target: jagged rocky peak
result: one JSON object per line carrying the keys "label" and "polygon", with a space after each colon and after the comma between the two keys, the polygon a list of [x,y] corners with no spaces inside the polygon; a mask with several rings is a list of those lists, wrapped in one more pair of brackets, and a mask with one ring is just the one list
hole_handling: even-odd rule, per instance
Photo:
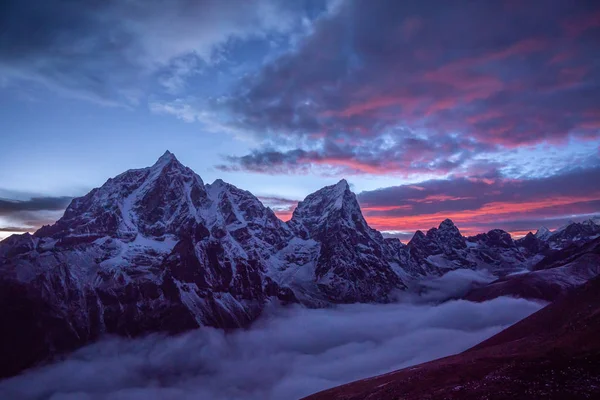
{"label": "jagged rocky peak", "polygon": [[285,223],[278,219],[272,210],[262,204],[258,198],[248,191],[240,189],[233,185],[218,179],[205,187],[212,202],[212,207],[204,214],[208,224],[213,226],[213,230],[224,228],[230,231],[236,240],[244,242],[256,237],[269,244],[281,248],[291,236],[291,232]]}
{"label": "jagged rocky peak", "polygon": [[556,230],[548,237],[547,241],[553,249],[558,249],[563,248],[571,243],[585,241],[597,237],[600,233],[600,225],[597,224],[594,219],[591,219],[580,223],[572,222]]}
{"label": "jagged rocky peak", "polygon": [[179,163],[179,162],[175,155],[168,150],[166,150],[160,158],[155,162],[154,166],[161,165],[165,165],[169,163],[174,162]]}
{"label": "jagged rocky peak", "polygon": [[75,198],[68,207],[64,215],[56,224],[42,228],[36,234],[37,236],[76,237],[83,241],[85,236],[92,241],[95,236],[109,235],[124,238],[133,238],[139,233],[144,235],[157,237],[169,233],[177,235],[185,224],[198,219],[198,209],[208,200],[202,179],[190,169],[182,165],[172,153],[167,151],[150,167],[129,170],[109,180],[102,186],[93,190],[83,197]]}
{"label": "jagged rocky peak", "polygon": [[356,197],[344,179],[336,184],[329,186],[307,196],[305,200],[299,203],[288,224],[296,235],[303,239],[318,243],[318,254],[315,260],[315,276],[319,291],[331,302],[388,301],[391,291],[405,287],[402,281],[394,271],[386,257],[393,253],[386,243],[381,233],[369,227],[362,214]]}
{"label": "jagged rocky peak", "polygon": [[432,228],[428,231],[426,236],[428,240],[436,241],[442,248],[453,249],[460,249],[466,247],[465,239],[451,219],[446,219],[441,222],[438,228]]}
{"label": "jagged rocky peak", "polygon": [[461,236],[460,232],[459,230],[451,219],[448,218],[443,221],[440,224],[438,228],[438,232],[446,232],[449,234]]}
{"label": "jagged rocky peak", "polygon": [[443,230],[441,229],[447,230],[445,229],[452,230],[458,230],[458,229],[452,220],[448,218],[445,219],[445,220],[441,222],[438,228],[438,229]]}
{"label": "jagged rocky peak", "polygon": [[426,240],[426,236],[421,230],[417,230],[414,234],[410,241],[408,243],[409,247],[411,245],[413,245],[413,246]]}
{"label": "jagged rocky peak", "polygon": [[360,226],[361,231],[367,228],[367,224],[363,216],[355,194],[351,190],[346,180],[342,179],[337,184],[325,187],[309,195],[302,201],[298,205],[293,214],[289,224],[296,232],[302,236],[314,236],[318,230],[325,228],[332,228],[335,226],[344,225],[347,227],[355,227]]}
{"label": "jagged rocky peak", "polygon": [[531,232],[530,232],[522,238],[515,240],[515,244],[520,248],[525,251],[530,255],[536,254],[543,251],[548,247],[544,240],[539,237]]}
{"label": "jagged rocky peak", "polygon": [[535,236],[536,237],[541,240],[545,240],[549,238],[551,235],[552,234],[548,228],[544,226],[542,226],[536,231]]}
{"label": "jagged rocky peak", "polygon": [[476,242],[494,248],[508,248],[515,247],[515,244],[510,234],[504,230],[498,229],[493,229],[486,233],[479,234],[469,238],[468,240],[471,242]]}

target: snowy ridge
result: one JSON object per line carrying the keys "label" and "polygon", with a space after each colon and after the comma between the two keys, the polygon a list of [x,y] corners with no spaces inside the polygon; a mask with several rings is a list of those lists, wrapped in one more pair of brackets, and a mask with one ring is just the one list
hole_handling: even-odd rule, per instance
{"label": "snowy ridge", "polygon": [[[14,345],[23,368],[53,353],[75,348],[107,333],[131,336],[157,331],[178,332],[203,326],[234,328],[246,326],[256,319],[269,302],[301,303],[311,307],[327,307],[334,303],[389,302],[413,281],[437,276],[454,269],[484,269],[499,276],[529,269],[553,250],[600,235],[600,225],[593,221],[571,225],[550,234],[529,235],[517,241],[500,229],[465,239],[451,220],[445,220],[436,228],[416,233],[407,246],[394,239],[386,239],[366,223],[356,197],[345,180],[312,193],[299,203],[289,223],[282,222],[252,194],[220,180],[205,185],[200,177],[168,151],[151,167],[126,171],[82,197],[73,200],[60,220],[31,234],[15,235],[0,243],[0,291],[12,299],[0,307],[0,312],[12,315],[10,304],[20,304],[25,312],[39,317],[33,321],[23,320],[10,329],[33,332],[31,336]],[[36,349],[34,343],[49,343],[43,350]],[[595,273],[596,269],[588,269],[582,276]]]}

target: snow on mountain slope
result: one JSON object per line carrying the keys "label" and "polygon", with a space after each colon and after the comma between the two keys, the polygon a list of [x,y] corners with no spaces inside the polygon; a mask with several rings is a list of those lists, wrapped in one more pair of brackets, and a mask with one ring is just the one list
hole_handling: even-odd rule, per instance
{"label": "snow on mountain slope", "polygon": [[548,254],[548,256],[534,266],[528,271],[503,277],[485,286],[473,290],[464,298],[474,301],[483,301],[502,296],[509,296],[552,301],[564,294],[569,290],[584,283],[600,274],[600,237],[582,245],[573,244],[568,248]]}
{"label": "snow on mountain slope", "polygon": [[[497,230],[465,239],[450,219],[425,233],[417,232],[409,244],[405,246],[396,239],[386,239],[367,224],[354,194],[345,180],[311,194],[298,204],[289,223],[282,222],[252,194],[220,180],[206,186],[200,177],[179,162],[168,150],[152,167],[126,171],[85,195],[72,201],[61,219],[35,233],[12,236],[0,243],[0,341],[7,360],[0,375],[10,375],[52,355],[78,347],[106,333],[134,336],[157,331],[178,332],[206,325],[228,329],[247,326],[259,316],[266,305],[272,302],[290,303],[298,302],[311,307],[326,307],[334,303],[389,302],[412,281],[458,269],[485,269],[500,275],[532,266],[549,247],[537,237],[534,242],[514,242],[506,232]],[[586,223],[551,234],[565,241],[581,240],[600,229],[599,225]]]}
{"label": "snow on mountain slope", "polygon": [[326,187],[310,195],[297,206],[288,224],[297,236],[303,239],[311,239],[320,244],[320,248],[313,261],[317,288],[326,298],[334,302],[361,302],[368,301],[384,302],[389,301],[394,290],[406,288],[398,274],[395,273],[386,255],[387,244],[381,233],[369,227],[363,216],[355,196],[344,179],[335,185]]}
{"label": "snow on mountain slope", "polygon": [[519,248],[507,232],[497,229],[471,237],[465,238],[451,220],[447,219],[437,228],[432,228],[425,234],[418,230],[406,247],[406,258],[403,263],[408,265],[407,269],[422,275],[435,275],[457,269],[484,269],[499,274],[503,274],[528,267],[533,264],[532,258],[534,254],[526,253]]}
{"label": "snow on mountain slope", "polygon": [[550,230],[544,226],[542,226],[536,231],[535,236],[536,237],[541,240],[543,241],[548,239],[548,238],[551,234]]}
{"label": "snow on mountain slope", "polygon": [[[17,337],[6,351],[14,357],[11,373],[51,354],[76,347],[104,333],[112,333],[130,336],[157,331],[177,332],[205,325],[227,328],[246,326],[256,318],[271,297],[285,302],[296,301],[291,290],[280,287],[266,275],[268,258],[276,251],[285,247],[291,235],[289,228],[249,193],[219,182],[205,187],[200,177],[179,163],[168,151],[152,167],[128,171],[112,179],[83,197],[74,199],[61,219],[51,226],[45,226],[33,235],[11,237],[0,245],[0,287],[7,293],[15,293],[10,302],[25,305],[25,312],[40,315],[41,324],[32,319],[28,327],[10,326],[15,316],[6,302],[1,305],[5,329],[1,337],[12,337],[20,331],[32,333],[28,336]],[[33,339],[47,344],[42,353],[32,343]]]}
{"label": "snow on mountain slope", "polygon": [[600,216],[596,216],[587,220],[577,223],[579,222],[570,221],[566,224],[551,232],[547,227],[540,227],[534,236],[541,242],[551,249],[558,250],[568,247],[571,243],[582,243],[593,239],[600,236]]}
{"label": "snow on mountain slope", "polygon": [[562,249],[568,246],[572,243],[583,242],[593,239],[600,236],[600,225],[596,223],[597,219],[590,219],[579,223],[572,222],[554,231],[546,240],[550,247],[555,250]]}

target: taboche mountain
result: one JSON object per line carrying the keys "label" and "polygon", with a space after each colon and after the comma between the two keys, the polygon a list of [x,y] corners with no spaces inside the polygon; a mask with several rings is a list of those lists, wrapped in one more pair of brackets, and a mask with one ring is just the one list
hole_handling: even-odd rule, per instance
{"label": "taboche mountain", "polygon": [[[450,219],[425,233],[418,231],[407,246],[396,239],[385,238],[365,222],[356,198],[345,180],[317,191],[298,204],[290,221],[282,222],[252,194],[220,180],[208,185],[190,169],[182,165],[172,153],[166,152],[153,166],[124,172],[84,196],[73,200],[60,220],[53,225],[43,227],[33,234],[14,235],[0,243],[0,351],[3,355],[0,377],[12,375],[53,355],[79,347],[106,333],[133,336],[159,331],[175,333],[203,326],[212,326],[227,329],[247,326],[256,319],[269,302],[301,303],[310,307],[325,307],[334,303],[387,302],[416,279],[461,268],[487,269],[501,276],[518,269],[531,268],[562,249],[600,234],[600,226],[593,221],[572,225],[553,233],[541,231],[514,242],[508,233],[497,230],[465,239]],[[580,272],[586,280],[595,271]]]}

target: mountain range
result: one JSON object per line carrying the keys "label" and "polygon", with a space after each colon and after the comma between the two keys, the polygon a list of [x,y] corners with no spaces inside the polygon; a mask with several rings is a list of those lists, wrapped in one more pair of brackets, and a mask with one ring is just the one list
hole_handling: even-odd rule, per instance
{"label": "mountain range", "polygon": [[597,250],[600,224],[597,219],[574,223],[552,232],[544,228],[515,241],[506,231],[496,230],[465,238],[449,218],[425,233],[418,230],[408,245],[370,228],[363,216],[356,197],[345,180],[311,194],[298,204],[289,222],[283,222],[253,194],[218,179],[209,185],[168,151],[151,167],[126,171],[71,202],[61,219],[30,234],[14,235],[0,242],[0,349],[5,356],[0,376],[10,376],[60,353],[80,347],[108,333],[132,337],[153,332],[176,333],[206,325],[226,329],[246,327],[259,317],[268,303],[299,303],[309,307],[325,307],[340,303],[370,302],[387,303],[421,280],[439,276],[456,269],[488,270],[499,280],[471,291],[466,297],[478,301],[506,294],[550,300],[569,288],[582,283],[600,273],[597,262],[583,263]]}

